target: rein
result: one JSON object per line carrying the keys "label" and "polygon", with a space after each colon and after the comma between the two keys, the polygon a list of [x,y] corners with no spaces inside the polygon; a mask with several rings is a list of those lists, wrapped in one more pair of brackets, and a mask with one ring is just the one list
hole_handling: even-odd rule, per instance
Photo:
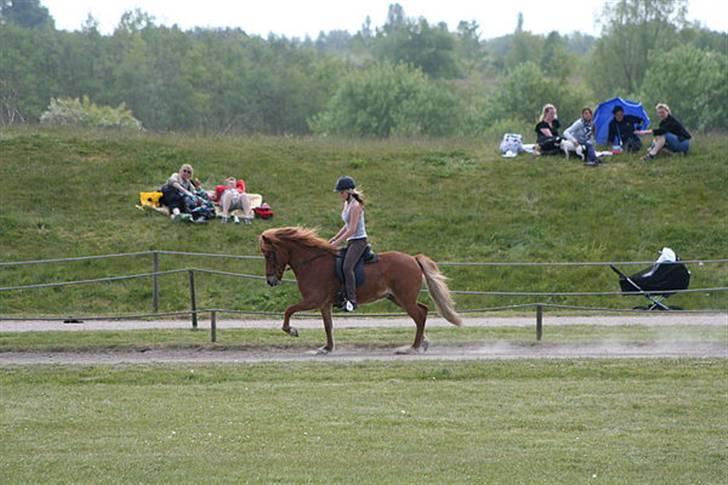
{"label": "rein", "polygon": [[296,268],[289,262],[288,264],[291,268],[291,269],[295,271],[297,267],[298,268],[300,268],[305,265],[310,263],[315,260],[324,256],[331,253],[326,252],[322,252],[310,258],[303,261],[304,262],[298,263],[296,264]]}

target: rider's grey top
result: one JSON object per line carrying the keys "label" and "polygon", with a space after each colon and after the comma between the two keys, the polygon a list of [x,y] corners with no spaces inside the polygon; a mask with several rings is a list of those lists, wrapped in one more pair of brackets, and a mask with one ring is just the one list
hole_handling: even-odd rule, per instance
{"label": "rider's grey top", "polygon": [[[364,211],[362,206],[361,214],[357,226],[351,236],[347,238],[347,241],[352,240],[367,238],[367,232],[366,234]],[[345,202],[344,207],[341,214],[343,220],[347,227],[351,224],[349,224],[350,211],[354,202],[355,203],[360,204],[352,196],[349,201]]]}

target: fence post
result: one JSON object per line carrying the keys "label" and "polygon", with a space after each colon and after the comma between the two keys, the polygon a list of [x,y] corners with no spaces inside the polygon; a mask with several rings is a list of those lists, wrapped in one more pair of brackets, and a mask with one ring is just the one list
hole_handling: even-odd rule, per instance
{"label": "fence post", "polygon": [[541,341],[542,337],[542,330],[543,310],[543,306],[540,304],[536,304],[536,333],[537,341]]}
{"label": "fence post", "polygon": [[192,324],[192,329],[196,330],[198,326],[198,317],[196,309],[196,302],[195,281],[194,270],[189,270],[189,276],[190,298],[191,302]]}
{"label": "fence post", "polygon": [[211,313],[210,328],[210,339],[213,343],[217,341],[216,332],[216,311],[213,310]]}
{"label": "fence post", "polygon": [[153,277],[153,287],[152,291],[153,305],[153,312],[158,314],[159,310],[159,277],[158,273],[160,268],[159,265],[159,254],[157,250],[152,251]]}

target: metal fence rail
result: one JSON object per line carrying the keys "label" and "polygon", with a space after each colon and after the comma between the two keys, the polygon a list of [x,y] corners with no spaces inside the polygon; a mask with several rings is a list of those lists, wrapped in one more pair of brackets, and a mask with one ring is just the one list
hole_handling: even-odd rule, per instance
{"label": "metal fence rail", "polygon": [[[10,261],[0,262],[0,267],[6,267],[20,265],[60,263],[107,259],[121,257],[160,255],[173,255],[216,258],[222,258],[244,260],[263,260],[263,256],[253,255],[237,255],[221,253],[210,253],[162,250],[151,250],[138,252],[117,253],[102,255],[18,261]],[[596,262],[491,262],[461,262],[441,261],[436,264],[443,266],[470,266],[474,267],[483,266],[535,266],[552,266],[556,267],[563,266],[598,266],[621,265],[645,265],[654,264],[654,260],[649,261],[618,261]],[[680,260],[683,264],[713,264],[728,263],[728,258],[721,259],[702,259]]]}
{"label": "metal fence rail", "polygon": [[[203,268],[191,267],[160,271],[159,259],[161,255],[233,259],[242,260],[263,260],[261,256],[237,255],[175,251],[156,250],[150,251],[24,261],[0,262],[0,268],[15,266],[64,263],[124,257],[152,256],[152,272],[80,280],[0,287],[0,294],[11,291],[20,291],[125,281],[134,279],[151,278],[153,283],[152,291],[153,311],[149,313],[136,313],[132,315],[88,316],[0,316],[0,321],[19,321],[42,320],[46,321],[121,320],[178,316],[189,316],[194,330],[198,327],[198,314],[209,314],[211,322],[211,340],[215,341],[215,323],[218,314],[233,314],[259,316],[282,317],[282,312],[272,312],[215,308],[198,309],[196,291],[195,274],[207,274],[247,279],[264,280],[265,276]],[[159,276],[187,273],[189,282],[189,300],[190,310],[171,312],[159,312]],[[629,313],[647,313],[644,309],[622,309],[575,306],[536,302],[520,304],[458,310],[464,314],[470,314],[536,308],[537,339],[541,340],[543,310],[549,308],[592,312]],[[510,291],[475,291],[451,290],[452,294],[461,295],[523,297],[610,296],[648,295],[648,292],[638,291],[631,292],[611,291],[570,292]],[[641,265],[654,264],[654,261],[625,261],[621,262],[439,262],[439,266],[458,266],[483,267],[492,266],[515,267],[519,266],[542,267],[551,266],[562,267],[626,265]],[[672,294],[689,294],[728,291],[728,286],[679,290],[668,290]],[[704,309],[700,310],[670,310],[670,313],[700,314],[711,313],[726,313],[726,309]],[[680,260],[681,263],[718,264],[728,263],[728,259]],[[405,313],[356,314],[356,318],[402,317]],[[305,318],[320,318],[320,314],[300,313],[296,315]],[[295,279],[283,279],[287,283],[295,283]],[[349,315],[341,314],[336,318],[348,318]]]}
{"label": "metal fence rail", "polygon": [[[187,272],[228,276],[249,279],[265,280],[265,276],[243,273],[239,273],[210,269],[189,267],[171,270],[120,276],[116,276],[93,279],[26,285],[10,287],[0,287],[0,292],[57,287],[119,281],[164,275],[175,274]],[[452,294],[488,296],[547,296],[551,297],[560,296],[631,296],[649,294],[649,292],[639,291],[624,292],[620,291],[570,292],[547,292],[525,291],[484,291],[450,290]],[[670,294],[716,292],[728,291],[728,287],[708,287],[680,290],[669,290]],[[280,281],[288,283],[295,283],[296,279],[284,279]]]}

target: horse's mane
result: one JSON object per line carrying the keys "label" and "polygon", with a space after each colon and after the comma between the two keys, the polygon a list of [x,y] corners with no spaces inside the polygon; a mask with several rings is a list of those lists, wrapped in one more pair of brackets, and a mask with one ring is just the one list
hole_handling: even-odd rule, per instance
{"label": "horse's mane", "polygon": [[333,254],[337,254],[337,249],[327,241],[318,236],[315,230],[310,229],[298,226],[290,227],[274,228],[266,230],[261,234],[261,237],[268,240],[271,244],[275,245],[281,242],[290,242],[305,246],[310,248],[321,249]]}

